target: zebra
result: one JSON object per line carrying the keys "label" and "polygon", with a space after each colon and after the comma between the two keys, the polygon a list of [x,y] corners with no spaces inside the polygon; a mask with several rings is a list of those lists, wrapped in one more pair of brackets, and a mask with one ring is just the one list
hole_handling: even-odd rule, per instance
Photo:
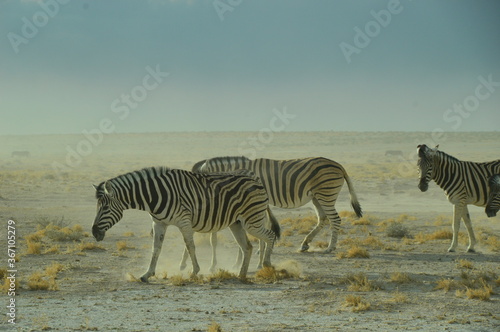
{"label": "zebra", "polygon": [[144,283],[154,274],[167,227],[171,225],[177,226],[181,232],[192,262],[193,269],[192,274],[196,275],[200,269],[196,258],[193,232],[214,232],[229,228],[243,252],[244,257],[239,274],[240,279],[246,279],[252,248],[247,236],[246,232],[266,242],[264,265],[271,266],[271,253],[274,242],[280,235],[280,228],[275,219],[270,229],[264,228],[264,221],[269,199],[262,184],[249,176],[229,174],[197,174],[189,171],[164,167],[151,167],[121,175],[103,182],[96,186],[97,212],[92,228],[92,233],[97,241],[103,241],[106,232],[122,218],[124,209],[137,209],[149,212],[153,221],[153,241],[152,256],[148,271],[139,279]]}
{"label": "zebra", "polygon": [[486,206],[488,197],[488,179],[494,174],[500,172],[500,160],[480,163],[460,160],[439,150],[437,146],[433,149],[423,144],[417,146],[418,154],[418,164],[420,175],[418,187],[422,192],[427,191],[429,182],[433,180],[444,190],[448,199],[454,206],[453,225],[452,223],[453,234],[452,243],[447,252],[454,252],[458,244],[458,234],[460,226],[460,221],[462,218],[469,234],[469,241],[468,252],[475,252],[474,247],[476,240],[467,206],[471,204],[482,207]]}
{"label": "zebra", "polygon": [[491,176],[488,182],[489,188],[489,193],[488,200],[486,206],[485,211],[488,217],[494,217],[500,209],[500,174],[496,174]]}
{"label": "zebra", "polygon": [[249,169],[259,178],[268,194],[270,205],[282,208],[298,208],[312,201],[315,207],[318,217],[318,222],[314,229],[304,238],[299,251],[304,252],[310,248],[309,244],[321,229],[330,222],[333,226],[329,245],[324,253],[329,253],[335,249],[341,220],[335,208],[335,203],[345,180],[347,183],[351,199],[351,204],[357,216],[362,218],[362,211],[351,181],[344,168],[337,162],[321,157],[317,157],[288,160],[256,159],[252,160],[242,156],[230,156],[226,157],[218,157],[200,161],[193,166],[192,172],[224,172],[240,169]]}
{"label": "zebra", "polygon": [[[211,264],[209,270],[212,273],[216,271],[217,262],[216,253],[216,249],[218,241],[217,236],[217,232],[212,232],[210,235],[210,244],[212,252],[212,257]],[[241,169],[230,172],[223,172],[223,174],[228,174],[243,175],[251,177],[258,181],[261,181],[252,171],[244,169]],[[259,250],[260,258],[256,269],[261,269],[263,265],[265,242],[261,240],[259,244]],[[180,265],[179,263],[180,270],[184,270],[187,265],[187,260],[189,253],[186,246],[184,250],[182,258]],[[267,210],[268,220],[272,223],[278,223],[272,212],[268,206]],[[241,265],[242,262],[243,252],[239,249],[238,254],[234,267]]]}

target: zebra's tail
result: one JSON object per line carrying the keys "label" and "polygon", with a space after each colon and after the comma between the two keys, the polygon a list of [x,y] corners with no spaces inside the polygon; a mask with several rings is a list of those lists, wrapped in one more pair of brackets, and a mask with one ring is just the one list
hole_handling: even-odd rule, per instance
{"label": "zebra's tail", "polygon": [[194,164],[191,171],[195,173],[199,173],[201,168],[206,161],[207,160],[202,160]]}
{"label": "zebra's tail", "polygon": [[348,188],[350,195],[351,201],[351,205],[356,214],[357,218],[361,218],[363,214],[362,209],[359,202],[352,183],[346,171],[344,169],[344,176],[346,183],[347,181]]}
{"label": "zebra's tail", "polygon": [[280,226],[277,220],[268,206],[267,208],[267,212],[271,226],[271,230],[273,231],[275,235],[277,240],[280,238],[281,234]]}

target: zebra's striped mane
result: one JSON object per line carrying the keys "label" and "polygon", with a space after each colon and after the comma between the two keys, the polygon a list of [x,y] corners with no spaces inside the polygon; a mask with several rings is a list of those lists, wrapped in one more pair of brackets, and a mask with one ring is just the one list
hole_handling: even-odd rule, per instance
{"label": "zebra's striped mane", "polygon": [[163,174],[171,170],[170,168],[163,166],[158,166],[156,167],[149,167],[119,175],[115,177],[102,182],[96,187],[96,199],[98,199],[104,195],[109,195],[109,192],[113,190],[113,184],[118,183],[130,183],[139,178],[148,178],[157,176],[159,174]]}
{"label": "zebra's striped mane", "polygon": [[225,156],[221,157],[216,157],[205,160],[205,162],[209,160],[212,162],[226,162],[228,163],[232,161],[250,161],[250,159],[244,156]]}
{"label": "zebra's striped mane", "polygon": [[448,161],[459,162],[461,161],[459,159],[444,152],[439,150],[434,151],[441,161],[443,159],[447,159]]}
{"label": "zebra's striped mane", "polygon": [[449,161],[457,162],[461,161],[459,159],[444,152],[437,149],[437,146],[434,150],[430,148],[424,144],[418,146],[419,150],[419,157],[420,157],[418,162],[419,164],[423,161],[426,161],[431,162],[437,159],[441,160],[445,159]]}

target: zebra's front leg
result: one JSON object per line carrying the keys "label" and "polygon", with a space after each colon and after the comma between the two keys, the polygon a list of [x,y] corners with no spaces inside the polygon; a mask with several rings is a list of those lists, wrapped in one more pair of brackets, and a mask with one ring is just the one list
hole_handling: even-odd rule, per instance
{"label": "zebra's front leg", "polygon": [[210,234],[210,241],[212,252],[212,258],[211,265],[209,271],[212,273],[214,273],[216,269],[217,261],[216,255],[217,239],[217,232],[215,232]]}
{"label": "zebra's front leg", "polygon": [[157,263],[161,250],[164,239],[165,233],[168,226],[164,224],[159,222],[153,222],[153,239],[152,256],[149,268],[146,273],[139,278],[143,282],[148,282],[148,279],[155,274],[155,271]]}
{"label": "zebra's front leg", "polygon": [[196,275],[200,270],[200,268],[196,257],[194,240],[193,237],[194,232],[191,225],[191,222],[188,220],[187,222],[183,223],[179,226],[179,228],[183,236],[185,244],[185,246],[188,252],[192,262],[193,269],[191,274]]}
{"label": "zebra's front leg", "polygon": [[475,247],[476,241],[476,240],[474,232],[472,226],[469,212],[467,206],[464,207],[463,215],[463,219],[468,232],[469,240],[469,245],[467,251],[468,252],[475,252],[474,245]]}
{"label": "zebra's front leg", "polygon": [[464,205],[460,203],[454,205],[453,222],[452,226],[453,234],[451,246],[449,247],[448,252],[455,252],[456,248],[458,244],[458,235],[460,227],[460,222],[462,218],[464,211]]}

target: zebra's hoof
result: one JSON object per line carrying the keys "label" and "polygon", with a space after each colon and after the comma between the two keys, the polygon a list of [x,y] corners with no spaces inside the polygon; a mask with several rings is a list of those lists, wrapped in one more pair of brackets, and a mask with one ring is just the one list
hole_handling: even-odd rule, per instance
{"label": "zebra's hoof", "polygon": [[308,251],[309,247],[309,245],[302,245],[301,249],[298,251],[303,252],[304,252]]}
{"label": "zebra's hoof", "polygon": [[144,283],[148,283],[148,278],[144,276],[142,276],[141,278],[140,276],[140,281]]}
{"label": "zebra's hoof", "polygon": [[449,247],[448,252],[455,252],[455,249],[451,248],[450,249]]}
{"label": "zebra's hoof", "polygon": [[474,250],[476,249],[470,248],[466,251],[469,253],[475,253],[476,251]]}
{"label": "zebra's hoof", "polygon": [[322,252],[323,254],[327,254],[331,253],[336,249],[334,248],[329,248],[331,249],[327,249]]}
{"label": "zebra's hoof", "polygon": [[181,271],[185,269],[187,265],[180,265],[179,268]]}

